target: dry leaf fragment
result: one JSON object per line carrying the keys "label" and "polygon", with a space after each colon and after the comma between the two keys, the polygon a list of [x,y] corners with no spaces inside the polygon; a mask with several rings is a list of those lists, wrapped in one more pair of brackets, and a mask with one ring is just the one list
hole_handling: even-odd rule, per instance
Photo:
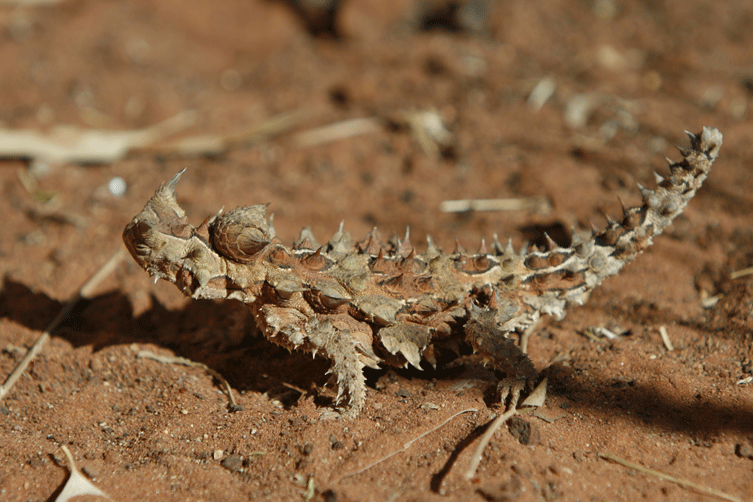
{"label": "dry leaf fragment", "polygon": [[74,163],[89,164],[107,164],[122,159],[131,149],[147,146],[160,139],[184,129],[194,123],[196,118],[196,112],[184,112],[160,123],[142,129],[115,131],[91,129],[82,129],[71,126],[58,126],[48,133],[27,129],[22,130],[0,129],[0,158],[26,158],[56,164]]}
{"label": "dry leaf fragment", "polygon": [[110,497],[90,482],[78,469],[75,463],[72,455],[66,445],[60,445],[68,461],[71,474],[62,491],[54,502],[65,502],[79,496],[89,495],[101,497],[109,499]]}

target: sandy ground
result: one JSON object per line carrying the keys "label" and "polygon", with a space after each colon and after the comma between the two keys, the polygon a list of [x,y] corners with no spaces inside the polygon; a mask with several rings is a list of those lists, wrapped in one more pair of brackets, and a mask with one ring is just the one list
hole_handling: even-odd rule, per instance
{"label": "sandy ground", "polygon": [[[462,476],[487,424],[501,409],[489,399],[495,376],[464,364],[448,369],[369,371],[367,406],[357,419],[346,422],[319,421],[317,408],[333,396],[322,361],[282,351],[256,335],[252,321],[241,304],[187,301],[171,284],[153,282],[128,258],[75,309],[0,405],[0,499],[7,501],[55,500],[70,473],[60,446],[66,444],[85,473],[114,500],[641,500],[712,500],[708,495],[606,461],[606,453],[749,501],[753,487],[753,399],[751,384],[738,384],[753,373],[753,278],[730,273],[753,266],[753,148],[750,106],[753,90],[753,3],[741,0],[481,2],[433,2],[345,0],[332,23],[282,1],[67,1],[47,6],[0,6],[0,126],[49,132],[65,123],[84,129],[126,130],[146,127],[191,110],[193,122],[180,133],[199,149],[198,135],[236,138],[202,154],[176,151],[168,140],[113,161],[82,165],[24,153],[0,162],[2,234],[0,241],[0,374],[3,380],[82,283],[122,247],[121,231],[161,183],[186,167],[178,198],[195,224],[222,207],[269,202],[278,234],[289,244],[307,224],[323,242],[342,221],[359,238],[377,224],[384,235],[409,228],[416,242],[430,234],[443,250],[452,250],[456,237],[470,249],[495,232],[517,245],[542,238],[544,230],[567,246],[572,226],[604,225],[600,211],[619,215],[619,200],[638,204],[637,182],[653,187],[653,170],[666,171],[665,155],[680,158],[673,145],[687,145],[683,131],[716,125],[724,134],[724,147],[708,181],[675,225],[646,253],[561,321],[545,320],[531,340],[530,357],[549,382],[548,400],[537,416],[525,416],[499,431],[487,449],[474,480]],[[450,214],[438,210],[444,199],[542,197],[552,209]],[[188,358],[208,365],[228,379],[243,410],[231,412],[221,387],[203,370],[136,357],[142,350]],[[444,145],[422,139],[410,125],[418,112],[429,112],[448,129]],[[361,118],[362,134],[345,137],[315,128]],[[621,335],[613,340],[585,336],[599,326]],[[122,177],[126,193],[108,191],[109,181]],[[668,352],[658,333],[664,325],[675,349]]]}

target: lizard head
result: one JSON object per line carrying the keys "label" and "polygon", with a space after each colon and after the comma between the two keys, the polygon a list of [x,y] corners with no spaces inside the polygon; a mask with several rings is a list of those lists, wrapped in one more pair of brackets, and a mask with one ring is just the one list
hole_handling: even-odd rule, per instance
{"label": "lizard head", "polygon": [[[182,170],[171,180],[159,188],[143,209],[126,227],[123,233],[124,243],[136,262],[156,279],[160,278],[173,283],[187,295],[196,298],[226,298],[243,286],[230,283],[228,276],[229,261],[211,245],[215,239],[209,234],[218,227],[217,220],[222,218],[218,216],[207,219],[200,227],[196,228],[189,224],[184,212],[177,202],[176,195],[176,186],[183,172]],[[253,244],[261,239],[265,233],[250,231],[251,236],[248,240]]]}

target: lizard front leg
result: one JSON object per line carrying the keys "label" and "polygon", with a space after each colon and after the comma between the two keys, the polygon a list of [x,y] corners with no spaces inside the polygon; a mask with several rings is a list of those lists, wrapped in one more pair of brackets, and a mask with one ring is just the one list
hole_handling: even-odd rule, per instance
{"label": "lizard front leg", "polygon": [[533,364],[526,354],[507,336],[507,332],[499,328],[497,320],[497,310],[480,308],[473,305],[469,310],[470,317],[464,326],[465,336],[475,353],[480,354],[485,362],[491,362],[495,368],[505,373],[506,377],[500,383],[499,388],[503,404],[510,396],[509,409],[515,408],[522,392],[527,388],[531,390],[538,376]]}
{"label": "lizard front leg", "polygon": [[333,374],[337,382],[338,392],[334,409],[322,411],[322,418],[356,418],[365,403],[366,390],[363,369],[364,347],[359,347],[359,342],[364,341],[366,333],[362,324],[347,315],[305,314],[293,308],[265,305],[260,307],[257,317],[257,322],[269,340],[290,350],[299,349],[328,359],[333,363],[327,374]]}

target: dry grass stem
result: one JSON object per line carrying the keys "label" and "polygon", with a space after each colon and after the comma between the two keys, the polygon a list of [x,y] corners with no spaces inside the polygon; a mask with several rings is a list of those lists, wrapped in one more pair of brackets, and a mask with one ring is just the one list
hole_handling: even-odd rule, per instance
{"label": "dry grass stem", "polygon": [[473,412],[477,412],[478,410],[474,408],[470,408],[457,412],[438,425],[421,434],[403,445],[403,447],[376,461],[359,470],[348,474],[342,477],[341,480],[358,475],[389,459],[390,458],[406,450],[414,443],[429,434],[439,429],[458,416],[465,413]]}
{"label": "dry grass stem", "polygon": [[70,126],[57,126],[49,132],[42,132],[31,129],[10,129],[0,128],[0,158],[23,158],[56,164],[76,163],[81,164],[109,164],[121,159],[134,149],[143,148],[161,139],[185,129],[195,123],[197,113],[188,111],[178,114],[157,124],[142,129],[122,130],[87,129]]}
{"label": "dry grass stem", "polygon": [[297,134],[294,138],[294,142],[300,147],[308,147],[315,146],[357,136],[379,131],[382,127],[380,120],[374,117],[362,118],[351,119],[304,131]]}
{"label": "dry grass stem", "polygon": [[443,201],[440,205],[440,211],[453,213],[457,212],[476,211],[530,211],[545,214],[551,211],[551,204],[545,197],[529,197],[527,198],[495,199],[477,199],[451,200]]}
{"label": "dry grass stem", "polygon": [[178,364],[202,369],[220,382],[224,388],[230,402],[231,408],[236,409],[238,406],[234,398],[234,394],[230,385],[224,377],[218,372],[205,364],[187,359],[182,357],[174,356],[162,356],[146,350],[138,352],[137,357],[150,359],[167,364]]}
{"label": "dry grass stem", "polygon": [[663,343],[668,351],[673,351],[674,347],[669,337],[667,330],[665,326],[660,326],[659,328],[659,332]]}
{"label": "dry grass stem", "polygon": [[600,457],[614,462],[642,473],[654,476],[660,479],[672,482],[682,486],[691,488],[700,492],[726,500],[737,502],[742,502],[742,499],[725,493],[715,489],[697,484],[690,481],[672,476],[653,469],[647,468],[637,464],[628,461],[608,453],[604,454],[600,453]]}
{"label": "dry grass stem", "polygon": [[480,442],[473,454],[470,462],[464,476],[469,480],[474,477],[483,455],[483,452],[493,436],[496,432],[505,422],[518,413],[516,406],[517,403],[513,402],[510,407],[510,409],[495,419],[489,427],[482,437]]}
{"label": "dry grass stem", "polygon": [[2,401],[26,369],[31,361],[39,354],[46,344],[49,339],[50,335],[68,315],[73,308],[81,299],[89,297],[93,291],[103,279],[110,275],[115,268],[125,256],[125,249],[121,248],[90,278],[85,282],[74,297],[66,303],[55,318],[38,338],[0,388],[0,401]]}
{"label": "dry grass stem", "polygon": [[304,119],[310,116],[310,112],[304,109],[300,109],[295,111],[278,114],[244,132],[226,135],[210,134],[190,136],[157,145],[150,145],[138,150],[139,152],[156,155],[189,157],[208,156],[215,156],[220,155],[234,148],[247,147],[264,142],[287,132],[296,126]]}
{"label": "dry grass stem", "polygon": [[734,280],[745,276],[753,274],[753,267],[749,267],[744,269],[743,269],[733,272],[730,274],[730,278]]}

